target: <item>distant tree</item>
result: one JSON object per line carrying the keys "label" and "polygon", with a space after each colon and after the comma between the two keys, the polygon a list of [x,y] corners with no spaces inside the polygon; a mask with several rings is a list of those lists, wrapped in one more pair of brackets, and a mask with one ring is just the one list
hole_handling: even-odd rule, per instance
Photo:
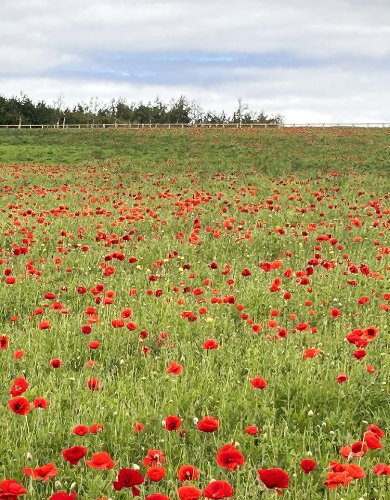
{"label": "distant tree", "polygon": [[180,96],[176,101],[172,100],[170,108],[167,114],[168,119],[170,123],[181,123],[188,124],[191,120],[190,116],[191,112],[191,105],[184,96]]}

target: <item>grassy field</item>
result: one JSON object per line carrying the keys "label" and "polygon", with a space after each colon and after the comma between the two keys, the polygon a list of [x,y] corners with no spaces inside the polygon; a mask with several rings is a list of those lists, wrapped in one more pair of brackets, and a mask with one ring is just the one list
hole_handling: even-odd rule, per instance
{"label": "grassy field", "polygon": [[[283,497],[308,499],[385,500],[390,497],[389,327],[389,208],[390,134],[388,130],[330,129],[123,131],[115,130],[55,131],[0,131],[0,416],[3,428],[0,443],[0,498],[63,499],[131,499],[131,483],[115,483],[122,469],[139,468],[141,500],[195,500],[200,497],[246,500]],[[177,471],[185,465],[195,466],[200,475],[188,481]]]}

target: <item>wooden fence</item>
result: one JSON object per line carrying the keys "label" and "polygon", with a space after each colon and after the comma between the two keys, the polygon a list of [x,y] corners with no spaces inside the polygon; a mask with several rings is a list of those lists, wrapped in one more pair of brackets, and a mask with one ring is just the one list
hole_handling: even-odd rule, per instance
{"label": "wooden fence", "polygon": [[50,125],[44,124],[40,125],[22,124],[16,124],[0,125],[1,129],[113,129],[155,129],[159,128],[164,129],[191,128],[303,128],[330,128],[334,127],[355,128],[390,128],[390,123],[303,123],[283,124],[245,123],[239,124],[234,123],[198,124],[189,124],[173,123],[155,124],[149,123],[145,124],[137,123],[125,123],[103,124],[91,123],[93,124],[66,124],[66,123]]}

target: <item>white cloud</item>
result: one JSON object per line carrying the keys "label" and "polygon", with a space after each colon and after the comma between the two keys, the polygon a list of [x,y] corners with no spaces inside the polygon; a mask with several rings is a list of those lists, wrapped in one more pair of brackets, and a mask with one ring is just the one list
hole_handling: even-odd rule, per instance
{"label": "white cloud", "polygon": [[3,80],[2,90],[8,95],[29,88],[29,95],[34,99],[41,99],[43,94],[49,103],[61,96],[65,102],[71,105],[81,101],[89,101],[90,97],[98,96],[102,101],[109,102],[112,97],[123,97],[130,102],[142,100],[146,101],[153,100],[157,95],[166,102],[183,94],[201,103],[205,109],[232,112],[237,106],[237,98],[241,95],[251,110],[263,110],[268,114],[283,113],[287,122],[293,123],[318,122],[389,122],[390,112],[390,89],[387,83],[390,79],[390,70],[383,73],[381,78],[372,79],[369,74],[364,75],[357,72],[346,72],[335,67],[308,69],[239,69],[240,77],[234,83],[221,81],[207,87],[188,84],[177,87],[171,85],[118,82],[110,80],[93,81],[87,80],[67,80],[32,78],[11,78]]}
{"label": "white cloud", "polygon": [[[21,89],[35,98],[54,99],[60,94],[70,103],[97,95],[103,99],[123,95],[131,100],[153,99],[156,94],[168,98],[183,93],[202,102],[203,107],[233,109],[237,95],[241,95],[254,107],[259,107],[271,112],[280,112],[293,121],[316,119],[328,120],[390,119],[389,94],[385,82],[389,80],[390,40],[390,4],[388,0],[316,0],[233,0],[0,0],[0,94],[17,94]],[[65,69],[90,70],[91,60],[102,54],[146,53],[167,53],[169,57],[181,52],[201,52],[215,54],[223,59],[233,53],[286,53],[310,62],[299,68],[221,67],[209,65],[203,81],[198,74],[205,69],[199,65],[192,70],[197,78],[193,82],[187,65],[187,81],[178,78],[176,85],[174,75],[170,84],[156,80],[152,86],[153,68],[144,67],[138,76],[150,76],[149,83],[119,82],[114,73],[107,79],[110,69],[107,65],[104,76],[98,76],[101,66],[87,81],[75,76],[60,77]]]}

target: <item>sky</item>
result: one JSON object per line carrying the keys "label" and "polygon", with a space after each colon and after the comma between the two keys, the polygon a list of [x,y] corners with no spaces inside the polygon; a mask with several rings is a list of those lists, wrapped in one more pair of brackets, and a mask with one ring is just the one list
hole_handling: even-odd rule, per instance
{"label": "sky", "polygon": [[269,115],[282,114],[287,123],[350,122],[390,122],[390,0],[155,0],[0,0],[0,94],[8,97],[25,93],[35,101],[43,99],[49,103],[60,102],[70,106],[97,97],[102,103],[121,97],[129,102],[152,101],[157,97],[166,102],[181,95],[200,104],[204,110],[233,112],[237,107],[239,98],[253,111],[263,111]]}

